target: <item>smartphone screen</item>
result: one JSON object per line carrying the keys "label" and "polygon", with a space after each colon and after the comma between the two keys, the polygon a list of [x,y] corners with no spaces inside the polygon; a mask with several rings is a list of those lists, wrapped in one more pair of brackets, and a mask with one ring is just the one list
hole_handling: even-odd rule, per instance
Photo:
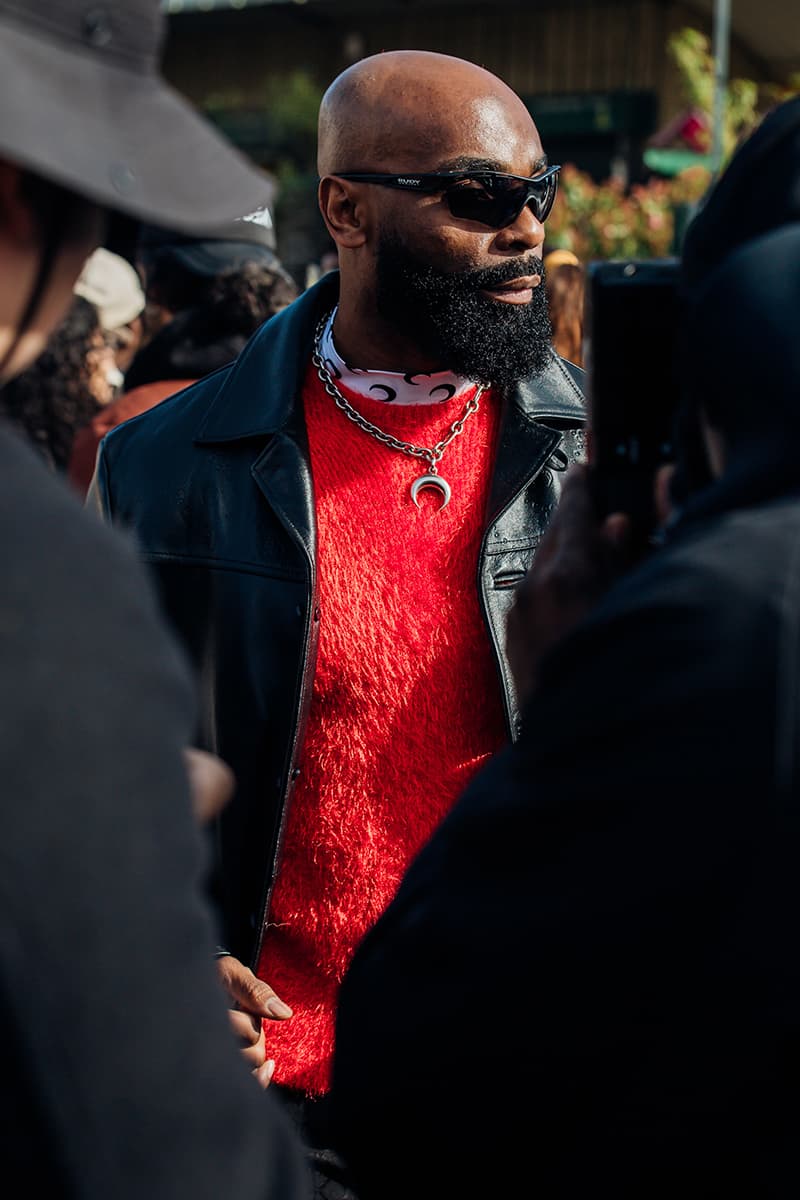
{"label": "smartphone screen", "polygon": [[674,423],[678,405],[678,383],[676,367],[676,338],[680,312],[677,257],[664,259],[596,262],[587,266],[584,359],[587,372],[590,439],[589,455],[595,499],[601,517],[617,510],[629,514],[635,538],[647,540],[657,527],[653,495],[655,473],[660,465],[673,460]]}

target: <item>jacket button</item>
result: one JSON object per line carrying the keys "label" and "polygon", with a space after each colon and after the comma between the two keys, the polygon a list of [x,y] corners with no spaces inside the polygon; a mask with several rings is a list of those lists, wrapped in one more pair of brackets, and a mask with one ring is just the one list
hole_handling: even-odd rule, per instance
{"label": "jacket button", "polygon": [[314,608],[313,619],[315,622],[319,622],[321,614],[319,606]]}
{"label": "jacket button", "polygon": [[562,472],[566,470],[569,464],[569,459],[563,451],[555,449],[545,465],[553,471]]}
{"label": "jacket button", "polygon": [[300,776],[301,772],[300,767],[296,767],[291,771],[291,775],[290,777],[293,782]]}

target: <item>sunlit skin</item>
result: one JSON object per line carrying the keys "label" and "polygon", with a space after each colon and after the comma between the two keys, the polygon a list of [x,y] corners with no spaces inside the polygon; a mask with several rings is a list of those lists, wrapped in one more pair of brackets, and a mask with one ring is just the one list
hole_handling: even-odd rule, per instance
{"label": "sunlit skin", "polygon": [[114,352],[102,332],[98,331],[92,339],[90,348],[86,357],[89,370],[89,377],[88,386],[92,396],[97,403],[104,406],[112,401],[114,394],[114,390],[110,381],[109,372],[115,365]]}
{"label": "sunlit skin", "polygon": [[[449,56],[419,51],[395,51],[359,61],[335,81],[324,97],[321,111],[318,158],[320,208],[338,251],[341,276],[339,306],[334,330],[337,346],[348,362],[374,369],[428,371],[446,370],[449,364],[432,359],[410,338],[382,319],[376,309],[376,250],[381,229],[393,231],[418,258],[445,272],[492,268],[512,257],[541,257],[545,229],[527,205],[513,224],[499,230],[452,216],[441,194],[418,195],[337,178],[334,172],[360,171],[402,173],[450,171],[473,167],[526,176],[542,173],[547,164],[538,133],[526,106],[504,82],[482,68]],[[497,303],[527,304],[542,280],[532,272],[483,294]]]}

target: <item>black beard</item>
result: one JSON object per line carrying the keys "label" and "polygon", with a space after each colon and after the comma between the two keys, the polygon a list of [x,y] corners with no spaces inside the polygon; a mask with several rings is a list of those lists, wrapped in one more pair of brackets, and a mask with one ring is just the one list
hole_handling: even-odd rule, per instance
{"label": "black beard", "polygon": [[[417,259],[391,232],[380,235],[377,259],[377,310],[382,317],[419,345],[421,351],[446,369],[487,386],[493,384],[505,388],[542,373],[550,360],[551,328],[548,312],[542,260],[536,257],[514,258],[492,269],[442,272]],[[529,304],[517,305],[487,298],[481,292],[520,277],[536,274],[542,279]]]}

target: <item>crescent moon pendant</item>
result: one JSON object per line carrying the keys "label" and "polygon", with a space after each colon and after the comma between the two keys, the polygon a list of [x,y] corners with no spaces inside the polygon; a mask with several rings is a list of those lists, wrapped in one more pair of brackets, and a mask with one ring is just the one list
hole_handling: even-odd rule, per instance
{"label": "crescent moon pendant", "polygon": [[447,506],[451,498],[451,489],[447,481],[440,477],[439,475],[427,474],[416,479],[411,486],[411,498],[415,505],[419,508],[420,506],[417,498],[420,491],[426,488],[436,488],[441,492],[443,499],[439,509],[440,511]]}

